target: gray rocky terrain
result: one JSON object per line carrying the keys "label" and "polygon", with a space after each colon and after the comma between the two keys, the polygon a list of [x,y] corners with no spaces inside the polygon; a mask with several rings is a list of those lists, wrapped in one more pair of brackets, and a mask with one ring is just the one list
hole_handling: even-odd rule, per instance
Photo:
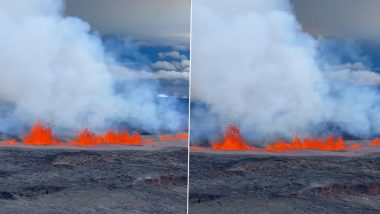
{"label": "gray rocky terrain", "polygon": [[44,149],[16,148],[4,148],[0,149],[0,213],[22,214],[27,213],[186,213],[187,154],[187,150],[183,148],[170,148],[156,151],[110,150],[106,151],[98,150]]}
{"label": "gray rocky terrain", "polygon": [[192,152],[190,159],[190,204],[189,213],[193,214],[212,213],[222,214],[227,213],[244,213],[271,214],[332,213],[337,214],[342,213],[353,214],[364,213],[368,214],[375,213],[380,213],[380,153],[374,153],[361,156],[325,156],[321,155],[315,156],[272,156],[252,154],[213,154]]}

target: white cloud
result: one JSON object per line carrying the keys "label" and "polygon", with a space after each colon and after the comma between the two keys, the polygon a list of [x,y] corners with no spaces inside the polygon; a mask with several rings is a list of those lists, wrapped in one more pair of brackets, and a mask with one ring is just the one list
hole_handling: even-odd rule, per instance
{"label": "white cloud", "polygon": [[162,52],[158,53],[158,56],[161,58],[170,58],[178,60],[184,59],[188,58],[186,56],[181,54],[177,51],[172,51],[168,52]]}
{"label": "white cloud", "polygon": [[165,61],[158,61],[156,62],[151,65],[153,69],[158,70],[176,70],[176,66],[173,63]]}
{"label": "white cloud", "polygon": [[357,63],[351,64],[347,64],[335,67],[332,71],[327,73],[330,78],[337,81],[341,81],[358,85],[376,86],[380,86],[380,74],[369,70],[361,63],[359,62]]}
{"label": "white cloud", "polygon": [[180,64],[181,66],[181,71],[184,72],[190,72],[190,61],[186,59],[182,59],[184,60],[181,60]]}
{"label": "white cloud", "polygon": [[185,45],[176,45],[176,47],[175,45],[173,49],[177,51],[188,51],[189,49],[189,47]]}
{"label": "white cloud", "polygon": [[151,65],[152,68],[157,71],[160,70],[172,71],[183,72],[189,72],[190,70],[190,62],[185,55],[181,55],[179,52],[175,51],[170,51],[172,52],[164,52],[158,53],[158,55],[161,59],[168,58],[174,59],[177,61],[168,61],[160,60],[153,63]]}
{"label": "white cloud", "polygon": [[135,79],[155,79],[160,80],[158,79],[177,80],[188,80],[189,78],[189,72],[180,72],[173,70],[159,70],[155,72],[141,71],[137,71],[131,70],[127,68],[119,66],[113,66],[112,69],[112,73],[116,76],[120,78],[121,77],[125,77]]}

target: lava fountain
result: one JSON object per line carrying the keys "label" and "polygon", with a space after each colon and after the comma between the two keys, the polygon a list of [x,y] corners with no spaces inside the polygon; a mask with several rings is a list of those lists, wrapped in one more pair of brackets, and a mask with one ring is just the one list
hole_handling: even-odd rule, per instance
{"label": "lava fountain", "polygon": [[[37,122],[32,127],[30,133],[23,138],[23,142],[25,145],[40,146],[81,146],[86,147],[100,145],[137,145],[150,144],[159,141],[169,141],[184,140],[188,139],[188,133],[178,133],[170,135],[159,135],[158,137],[150,136],[146,136],[142,137],[140,133],[136,132],[131,135],[128,131],[117,132],[109,130],[102,135],[98,135],[91,132],[86,128],[80,131],[75,137],[75,138],[66,143],[62,142],[54,138],[51,127],[41,125],[41,123]],[[0,145],[6,146],[10,146],[17,145],[16,140],[12,139],[10,140],[2,141]]]}
{"label": "lava fountain", "polygon": [[218,150],[245,151],[249,151],[256,150],[258,149],[254,147],[247,144],[241,135],[240,130],[234,125],[229,125],[226,130],[224,138],[222,141],[213,143],[212,145],[212,149],[214,150]]}
{"label": "lava fountain", "polygon": [[50,127],[44,127],[39,123],[38,122],[33,125],[33,126],[30,134],[25,136],[24,139],[24,144],[29,145],[59,145],[61,144],[58,140],[54,139],[52,135],[52,131]]}
{"label": "lava fountain", "polygon": [[304,138],[302,142],[301,141],[298,137],[295,137],[292,142],[293,143],[288,143],[284,140],[279,140],[279,142],[275,144],[265,147],[265,150],[269,151],[278,152],[290,150],[301,149],[317,150],[334,151],[339,151],[344,150],[350,148],[345,145],[343,138],[339,137],[340,138],[336,138],[333,136],[327,136],[326,139],[308,138]]}
{"label": "lava fountain", "polygon": [[[380,139],[376,138],[366,145],[362,145],[356,144],[346,145],[343,138],[330,135],[325,138],[317,138],[305,137],[302,139],[296,136],[290,143],[283,139],[278,140],[277,142],[266,146],[262,148],[259,148],[252,146],[244,140],[237,126],[230,124],[226,129],[223,140],[212,143],[211,148],[212,150],[241,151],[257,151],[261,152],[265,151],[270,152],[284,152],[300,150],[312,150],[335,151],[342,151],[358,149],[370,146],[380,146]],[[203,150],[206,148],[197,146],[193,146],[190,148],[194,151],[198,151]]]}

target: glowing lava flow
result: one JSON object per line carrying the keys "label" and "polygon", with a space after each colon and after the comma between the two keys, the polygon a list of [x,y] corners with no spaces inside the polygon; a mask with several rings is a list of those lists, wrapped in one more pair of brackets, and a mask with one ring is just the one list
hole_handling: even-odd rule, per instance
{"label": "glowing lava flow", "polygon": [[102,137],[100,136],[95,135],[91,133],[90,132],[88,129],[85,129],[78,133],[77,138],[72,141],[68,143],[68,145],[75,146],[94,146],[98,144],[100,144],[104,142]]}
{"label": "glowing lava flow", "polygon": [[357,144],[354,144],[350,146],[350,149],[358,149],[362,148],[362,146]]}
{"label": "glowing lava flow", "polygon": [[[38,122],[33,125],[29,134],[24,137],[23,142],[25,145],[44,146],[82,146],[86,147],[100,145],[108,145],[112,144],[117,145],[135,145],[150,144],[159,141],[168,141],[183,140],[188,139],[188,133],[186,132],[169,135],[161,135],[157,137],[153,136],[146,136],[143,138],[140,133],[136,132],[132,135],[126,131],[118,132],[111,131],[107,131],[102,135],[98,135],[91,132],[86,128],[80,131],[74,139],[66,143],[62,143],[54,138],[52,134],[52,129],[49,127],[45,127]],[[0,142],[0,145],[9,146],[13,145],[17,145],[16,140],[9,140],[7,141]]]}
{"label": "glowing lava flow", "polygon": [[70,142],[69,145],[76,146],[93,146],[101,144],[109,144],[130,145],[135,145],[142,144],[142,139],[140,134],[136,132],[132,138],[128,132],[124,132],[116,133],[111,131],[107,131],[104,136],[100,136],[90,133],[88,129],[85,129],[80,132],[79,133],[76,139]]}
{"label": "glowing lava flow", "polygon": [[380,139],[378,138],[376,138],[372,140],[369,144],[369,146],[380,146]]}
{"label": "glowing lava flow", "polygon": [[304,138],[302,142],[301,141],[298,137],[294,138],[292,143],[288,143],[284,140],[280,140],[278,143],[265,147],[265,150],[270,151],[276,152],[280,152],[288,150],[301,149],[319,150],[334,151],[339,151],[344,150],[349,148],[354,149],[359,147],[356,145],[352,147],[347,147],[341,137],[337,138],[335,138],[332,136],[328,136],[325,140],[312,138]]}
{"label": "glowing lava flow", "polygon": [[15,140],[6,140],[8,141],[3,141],[2,140],[1,145],[5,145],[9,146],[16,145],[17,144]]}
{"label": "glowing lava flow", "polygon": [[165,141],[180,140],[184,140],[188,139],[188,133],[186,132],[182,133],[179,133],[175,135],[160,135],[159,138],[160,141]]}
{"label": "glowing lava flow", "polygon": [[211,146],[213,150],[221,150],[240,151],[249,151],[256,150],[258,149],[254,147],[247,144],[241,135],[239,129],[234,125],[229,125],[226,130],[225,134],[225,138],[220,142],[215,143]]}
{"label": "glowing lava flow", "polygon": [[105,143],[114,144],[142,144],[142,139],[140,134],[136,132],[132,138],[128,132],[123,132],[117,133],[110,131],[109,131],[105,133],[104,139]]}
{"label": "glowing lava flow", "polygon": [[53,138],[51,128],[47,127],[43,127],[40,123],[36,123],[32,128],[30,134],[25,136],[24,139],[24,144],[31,145],[60,145],[61,143],[57,140]]}
{"label": "glowing lava flow", "polygon": [[[104,136],[98,135],[91,133],[88,129],[84,129],[79,132],[75,139],[66,144],[70,146],[93,146],[101,144],[108,144],[131,145],[135,145],[142,144],[143,140],[140,134],[136,132],[132,136],[127,132],[119,132],[107,131]],[[32,126],[31,133],[24,137],[24,144],[29,145],[33,145],[44,146],[48,145],[51,146],[64,145],[64,144],[53,138],[51,128],[42,126],[40,123],[37,123]],[[3,142],[2,145],[14,145],[17,143],[13,140],[8,142]]]}
{"label": "glowing lava flow", "polygon": [[[221,141],[212,144],[211,147],[214,150],[225,150],[248,151],[260,151],[279,152],[283,152],[291,150],[314,150],[335,151],[339,151],[357,149],[364,147],[358,144],[346,145],[342,137],[327,136],[325,139],[311,138],[304,137],[302,140],[296,136],[291,143],[288,143],[284,140],[280,140],[276,143],[265,147],[262,149],[251,146],[247,143],[245,141],[241,135],[239,129],[233,125],[229,125],[226,130],[224,139]],[[380,139],[375,139],[369,144],[375,146],[380,146]],[[192,146],[191,149],[195,151],[201,150],[201,147]]]}
{"label": "glowing lava flow", "polygon": [[208,148],[199,146],[193,145],[189,148],[193,151],[200,151],[205,150]]}

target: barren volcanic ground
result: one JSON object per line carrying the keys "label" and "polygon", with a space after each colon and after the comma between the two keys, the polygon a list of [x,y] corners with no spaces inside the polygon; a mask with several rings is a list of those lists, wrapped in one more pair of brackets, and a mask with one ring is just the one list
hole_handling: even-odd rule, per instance
{"label": "barren volcanic ground", "polygon": [[335,156],[330,154],[325,156],[321,155],[311,156],[273,155],[247,154],[227,154],[223,153],[219,154],[203,152],[192,152],[190,159],[190,206],[189,213],[193,214],[210,213],[256,213],[260,214],[273,213],[283,214],[288,213],[346,213],[350,214],[367,213],[380,213],[380,153],[368,153],[361,156]]}
{"label": "barren volcanic ground", "polygon": [[186,213],[187,154],[187,148],[168,148],[154,151],[134,150],[93,150],[89,151],[76,149],[50,149],[13,148],[1,147],[0,152],[0,213],[115,213]]}

